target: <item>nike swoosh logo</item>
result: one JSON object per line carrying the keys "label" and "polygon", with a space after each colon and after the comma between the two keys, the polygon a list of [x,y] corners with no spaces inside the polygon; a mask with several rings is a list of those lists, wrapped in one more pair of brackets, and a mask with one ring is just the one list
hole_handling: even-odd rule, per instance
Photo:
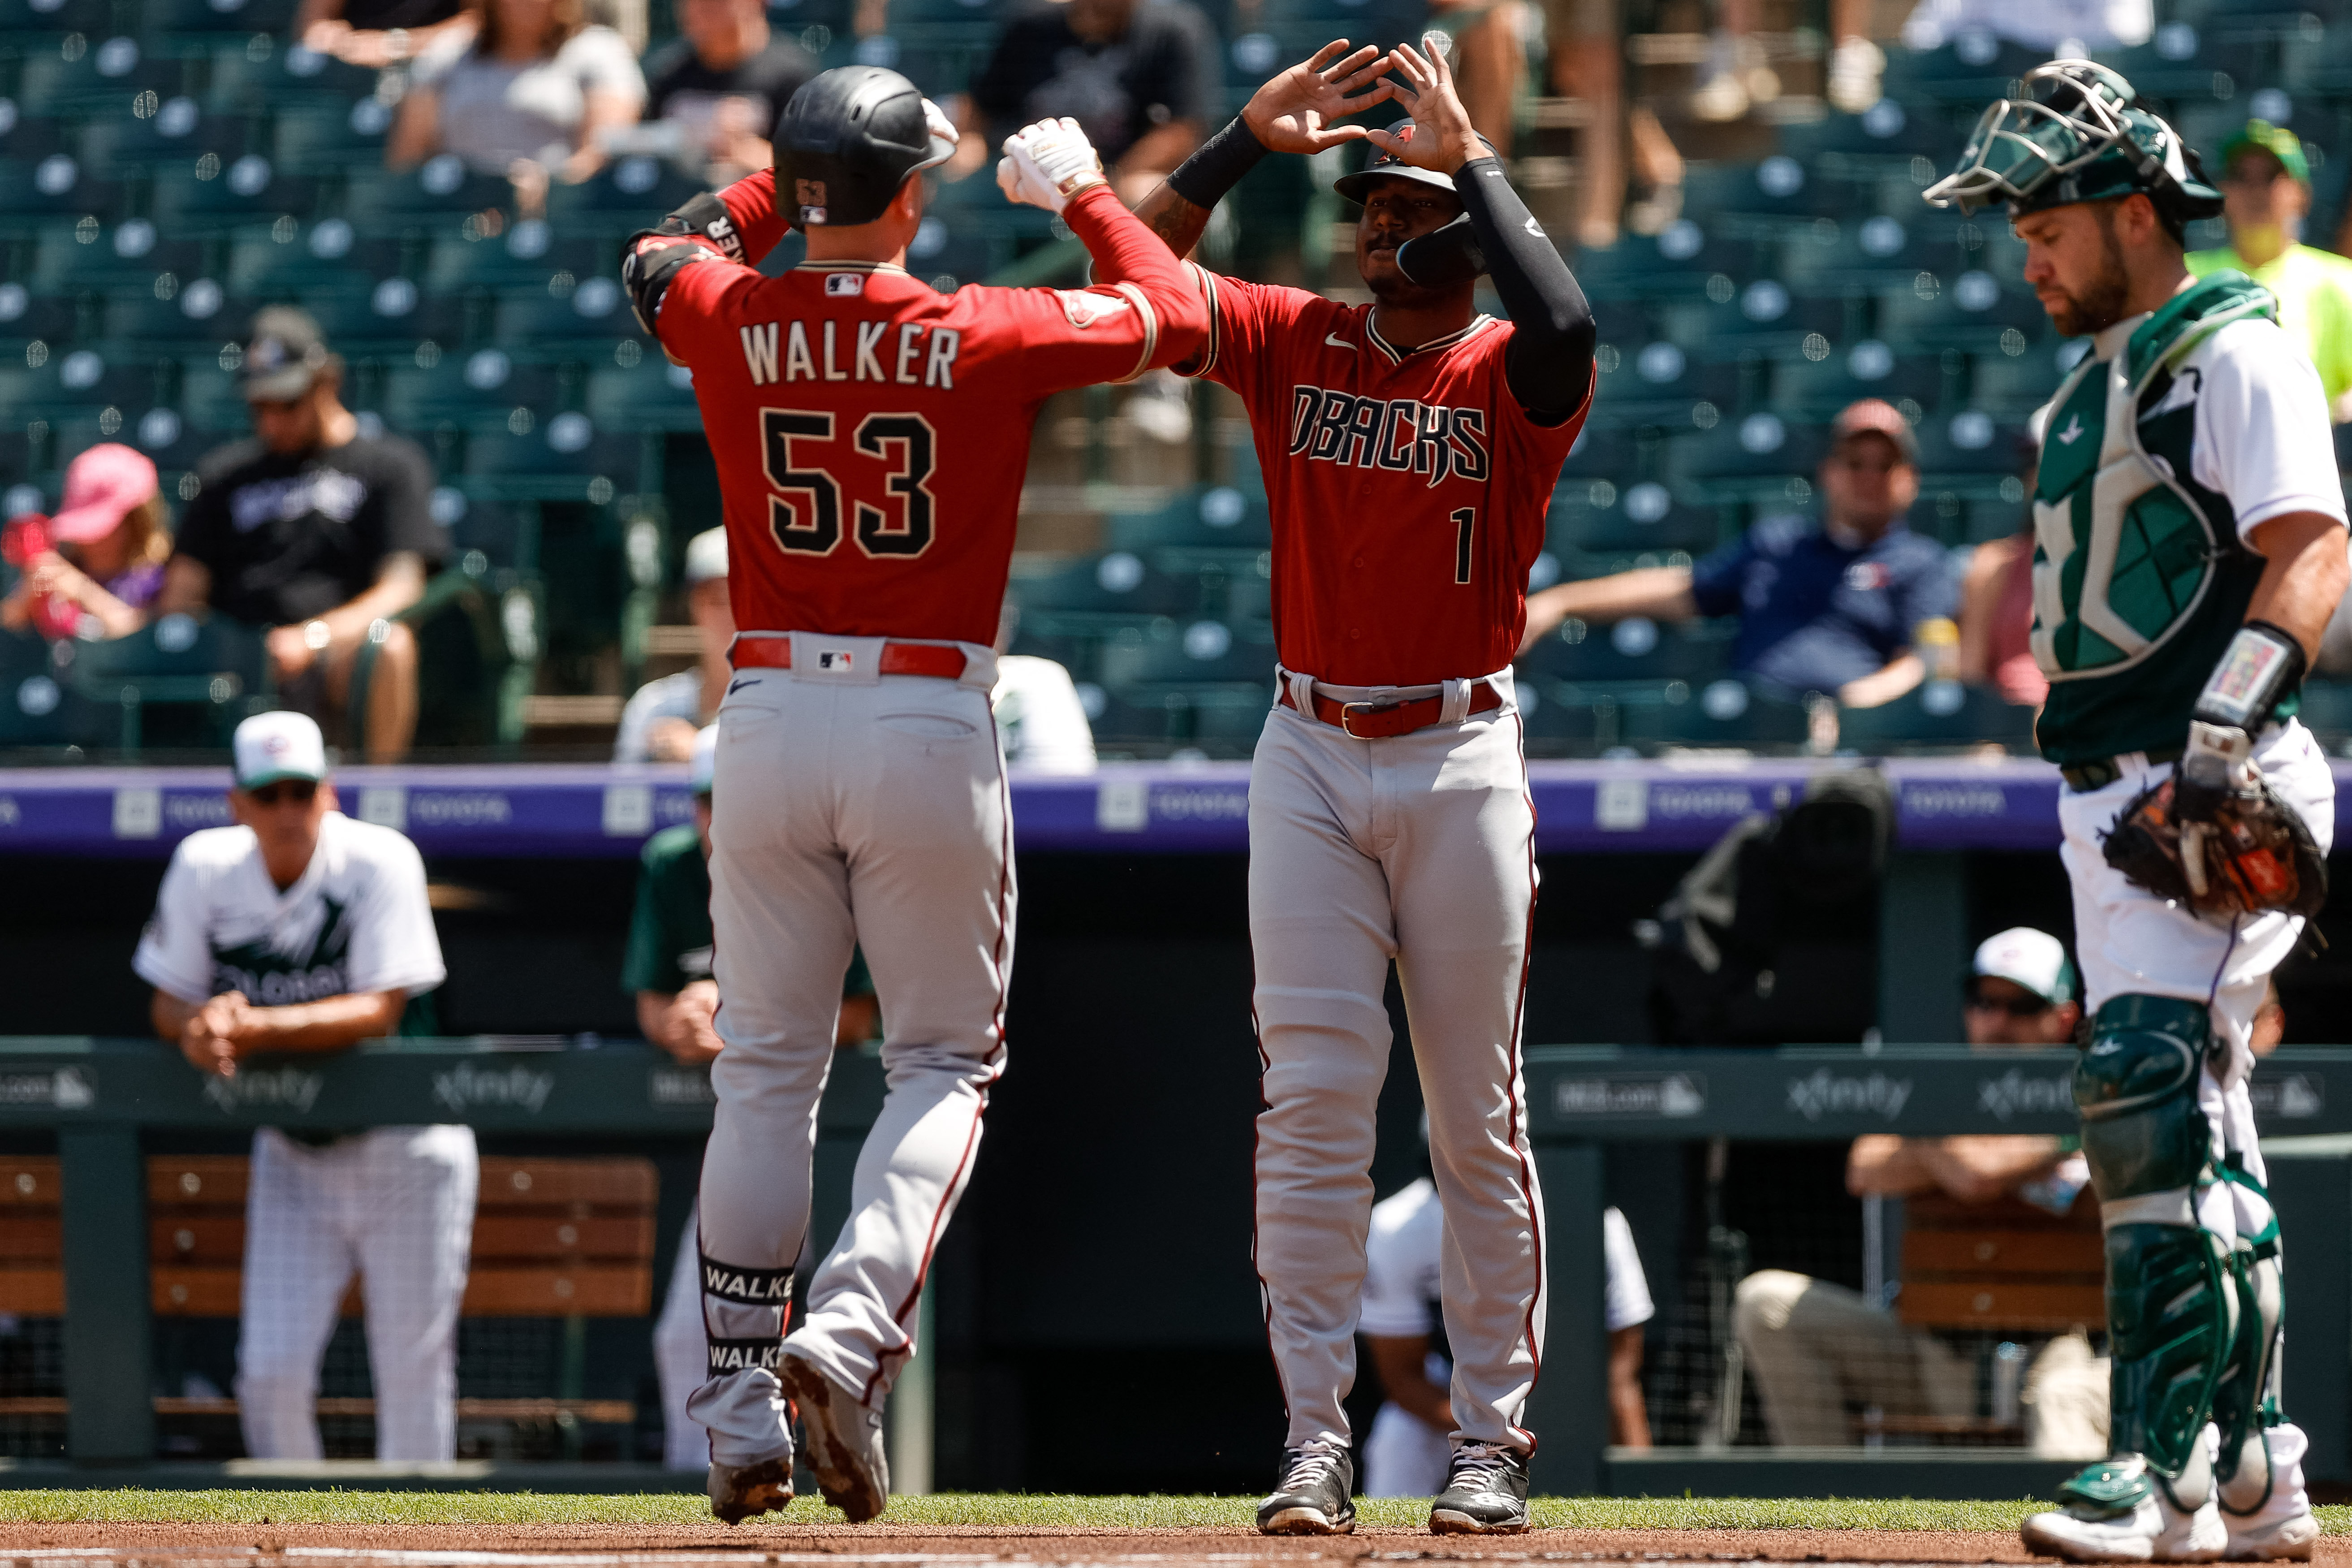
{"label": "nike swoosh logo", "polygon": [[731,695],[743,689],[759,684],[758,678],[738,677],[730,685],[727,694]]}
{"label": "nike swoosh logo", "polygon": [[1538,237],[1545,237],[1545,232],[1537,219],[1531,216],[1525,223],[1525,228],[1528,233]]}
{"label": "nike swoosh logo", "polygon": [[1325,344],[1354,352],[1357,346],[1335,334],[1326,333]]}

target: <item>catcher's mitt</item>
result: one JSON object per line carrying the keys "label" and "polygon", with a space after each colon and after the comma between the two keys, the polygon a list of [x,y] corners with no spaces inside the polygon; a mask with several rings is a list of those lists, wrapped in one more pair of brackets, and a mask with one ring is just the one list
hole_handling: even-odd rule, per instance
{"label": "catcher's mitt", "polygon": [[2131,800],[2104,839],[2105,859],[2133,884],[2206,915],[2227,918],[2280,909],[2305,917],[2316,915],[2327,897],[2327,866],[2304,820],[2264,783],[2256,794],[2227,795],[2211,821],[2178,822],[2172,810],[2176,780],[2168,778]]}

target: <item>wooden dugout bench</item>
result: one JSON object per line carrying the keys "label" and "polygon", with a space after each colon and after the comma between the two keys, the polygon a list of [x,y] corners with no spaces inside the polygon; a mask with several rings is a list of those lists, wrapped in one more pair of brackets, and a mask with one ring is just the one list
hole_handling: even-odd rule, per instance
{"label": "wooden dugout bench", "polygon": [[[656,1246],[656,1173],[651,1161],[635,1157],[572,1158],[484,1157],[462,1316],[547,1318],[645,1317],[653,1310],[652,1268]],[[151,1157],[146,1161],[151,1310],[155,1317],[236,1317],[239,1311],[248,1160],[243,1155]],[[0,1312],[58,1318],[67,1312],[59,1162],[53,1157],[0,1157]],[[460,1420],[572,1419],[626,1424],[636,1415],[628,1400],[547,1399],[459,1399]],[[233,1415],[234,1399],[157,1397],[158,1415]],[[34,1396],[0,1399],[0,1415],[65,1414],[67,1399]],[[373,1399],[321,1398],[322,1415],[373,1415]],[[362,1316],[361,1284],[355,1277],[343,1300],[345,1317]]]}

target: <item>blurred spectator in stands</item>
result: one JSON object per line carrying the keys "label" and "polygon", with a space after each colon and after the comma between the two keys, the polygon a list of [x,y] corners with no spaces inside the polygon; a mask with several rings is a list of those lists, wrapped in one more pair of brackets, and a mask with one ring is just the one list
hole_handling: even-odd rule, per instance
{"label": "blurred spectator in stands", "polygon": [[2153,0],[1919,0],[1904,25],[1901,39],[1906,47],[1925,51],[1937,49],[1975,32],[2046,52],[2053,58],[2080,58],[2095,51],[2137,47],[2149,41],[2155,26]]}
{"label": "blurred spectator in stands", "polygon": [[1764,518],[1737,541],[1688,567],[1645,568],[1558,585],[1529,595],[1523,653],[1568,618],[1606,622],[1638,616],[1679,621],[1700,616],[1738,616],[1741,622],[1732,658],[1736,669],[1792,691],[1832,692],[1848,707],[1873,707],[1903,695],[1924,679],[1925,666],[1910,647],[1916,626],[1956,609],[1957,593],[1943,546],[1908,531],[1903,518],[1919,491],[1916,439],[1902,415],[1885,402],[1867,398],[1847,406],[1832,425],[1832,445],[1817,470],[1822,511],[1818,528],[1793,515]]}
{"label": "blurred spectator in stands", "polygon": [[[1549,61],[1554,92],[1585,103],[1588,116],[1579,142],[1580,189],[1577,243],[1582,247],[1607,247],[1617,240],[1621,221],[1638,234],[1656,235],[1680,216],[1683,159],[1650,107],[1629,101],[1624,89],[1625,58],[1620,0],[1577,0],[1554,8]],[[1636,194],[1632,206],[1627,205],[1629,175]]]}
{"label": "blurred spectator in stands", "polygon": [[[1786,1270],[1766,1269],[1750,1274],[1738,1286],[1734,1321],[1775,1445],[1848,1447],[1855,1439],[1849,1411],[1875,1407],[1888,1416],[1968,1416],[1976,1409],[1975,1363],[1925,1330],[1905,1326],[1885,1308],[1843,1286]],[[1848,1155],[1847,1187],[1857,1195],[1895,1197],[1939,1192],[1967,1205],[2021,1201],[2051,1214],[2067,1215],[2090,1183],[2078,1139],[2046,1135],[1964,1135],[1926,1139],[1872,1133],[1855,1141]],[[2073,1042],[2081,1016],[2074,970],[2058,938],[2021,926],[1987,939],[1974,955],[1964,1016],[1969,1044],[1982,1048],[2060,1046]],[[2093,1355],[2086,1335],[2060,1335],[2043,1347],[2026,1376],[2023,1397],[2029,1442],[2046,1458],[2096,1458],[2106,1454],[2106,1362]],[[2098,1270],[2098,1237],[2084,1231],[2085,1268]]]}
{"label": "blurred spectator in stands", "polygon": [[1459,95],[1474,126],[1502,158],[1510,157],[1518,102],[1528,92],[1527,32],[1538,24],[1524,0],[1430,0],[1428,26],[1448,39],[1448,55]]}
{"label": "blurred spectator in stands", "polygon": [[52,547],[29,561],[16,587],[0,605],[0,627],[20,631],[30,622],[34,602],[45,597],[79,613],[78,631],[109,638],[125,637],[143,626],[161,591],[172,549],[169,507],[159,491],[154,463],[130,447],[109,443],[85,449],[66,469],[61,507],[44,530]]}
{"label": "blurred spectator in stands", "polygon": [[2300,140],[2287,129],[2254,119],[2222,144],[2221,181],[2231,243],[2222,248],[2191,252],[2184,258],[2192,276],[2201,277],[2222,268],[2242,271],[2268,288],[2278,300],[2281,323],[2302,339],[2320,377],[2336,423],[2352,419],[2352,259],[2299,243],[2312,200],[2308,163]]}
{"label": "blurred spectator in stands", "polygon": [[[345,727],[363,719],[363,750],[368,762],[394,762],[407,751],[417,722],[417,647],[410,630],[397,617],[423,596],[426,577],[446,553],[446,536],[430,513],[433,466],[416,444],[394,435],[367,436],[340,400],[342,361],[328,350],[312,318],[290,307],[272,306],[257,312],[242,359],[244,391],[257,434],[210,452],[197,463],[200,489],[186,508],[155,614],[209,611],[265,629],[268,661],[284,705]],[[363,648],[375,649],[364,716],[349,712],[350,688]]]}
{"label": "blurred spectator in stands", "polygon": [[1008,653],[1018,632],[1020,607],[1008,596],[1002,606],[997,637],[998,678],[992,692],[992,707],[1006,761],[1011,765],[1034,773],[1080,774],[1096,772],[1097,761],[1089,721],[1066,668],[1048,658]]}
{"label": "blurred spectator in stands", "polygon": [[[1385,1396],[1362,1446],[1363,1493],[1369,1497],[1430,1497],[1444,1489],[1455,1425],[1449,1392],[1452,1366],[1443,1336],[1441,1271],[1444,1222],[1433,1178],[1426,1173],[1372,1208],[1367,1247],[1367,1268],[1359,1322]],[[1604,1319],[1608,1349],[1608,1433],[1612,1445],[1647,1449],[1652,1442],[1641,1383],[1644,1325],[1655,1312],[1631,1231],[1620,1211],[1612,1206],[1603,1213]]]}
{"label": "blurred spectator in stands", "polygon": [[[2048,683],[2030,649],[2032,619],[2032,567],[2035,541],[2030,503],[2015,533],[1978,545],[1970,554],[1960,582],[1958,679],[1970,683],[1991,686],[2009,702],[2037,707],[2046,699]],[[2026,442],[2026,464],[2021,478],[2025,495],[2032,494],[2039,451]]]}
{"label": "blurred spectator in stands", "polygon": [[473,36],[478,18],[459,0],[303,0],[293,24],[292,36],[301,47],[362,68],[379,69],[398,66],[435,49],[460,47]]}
{"label": "blurred spectator in stands", "polygon": [[769,137],[775,119],[798,88],[817,72],[817,62],[792,38],[771,29],[764,0],[677,0],[676,14],[681,36],[646,62],[649,86],[645,119],[675,126],[689,162],[701,169],[712,189],[773,164]]}
{"label": "blurred spectator in stands", "polygon": [[1066,116],[1078,120],[1099,153],[1122,200],[1132,205],[1178,166],[1200,142],[1207,128],[1214,86],[1203,74],[1215,47],[1208,21],[1186,0],[1042,0],[1012,17],[987,63],[956,107],[959,128],[966,133],[946,171],[952,180],[994,165],[1003,139],[1022,125],[1042,118]]}
{"label": "blurred spectator in stands", "polygon": [[387,164],[404,170],[444,152],[455,153],[478,173],[506,174],[514,182],[518,201],[526,211],[541,210],[550,180],[575,183],[592,175],[606,161],[598,132],[636,122],[646,86],[633,50],[619,32],[585,19],[584,0],[471,0],[479,27],[469,42],[454,37],[419,61],[385,150]]}
{"label": "blurred spectator in stands", "polygon": [[[711,973],[713,943],[708,864],[718,729],[711,725],[695,735],[690,752],[694,820],[654,834],[644,848],[622,984],[634,994],[640,1028],[647,1039],[689,1068],[709,1063],[723,1046],[714,1027],[719,995]],[[701,1310],[695,1211],[690,1208],[679,1240],[677,1263],[653,1336],[665,1421],[665,1464],[671,1469],[702,1471],[710,1463],[708,1433],[686,1413],[687,1399],[707,1376],[707,1349]],[[845,979],[836,1032],[836,1046],[856,1046],[879,1036],[878,1003],[861,955],[854,954]]]}
{"label": "blurred spectator in stands", "polygon": [[683,570],[689,613],[697,629],[701,652],[695,667],[646,683],[633,695],[623,712],[614,750],[615,762],[684,761],[691,755],[698,729],[714,721],[731,673],[727,654],[735,631],[729,595],[727,542],[723,527],[696,534],[687,544]]}

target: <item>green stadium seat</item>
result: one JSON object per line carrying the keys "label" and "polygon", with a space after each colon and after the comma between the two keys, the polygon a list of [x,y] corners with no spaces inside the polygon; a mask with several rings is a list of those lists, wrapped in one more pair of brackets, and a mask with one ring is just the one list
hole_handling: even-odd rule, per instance
{"label": "green stadium seat", "polygon": [[1664,470],[1678,487],[1688,489],[1696,500],[1774,502],[1803,492],[1792,489],[1793,480],[1809,485],[1827,444],[1824,433],[1816,426],[1793,424],[1770,410],[1760,410],[1735,419],[1727,419],[1713,431],[1672,442]]}
{"label": "green stadium seat", "polygon": [[1923,491],[1929,494],[1948,490],[1970,500],[2017,500],[2014,484],[2027,466],[2028,437],[2021,425],[2003,425],[1986,410],[1966,408],[1924,419],[1917,429]]}
{"label": "green stadium seat", "polygon": [[1671,337],[1694,359],[1734,362],[1752,354],[1791,359],[1815,339],[1832,347],[1865,337],[1867,297],[1853,295],[1798,295],[1768,272],[1738,280],[1736,286],[1718,286],[1705,301],[1678,303],[1670,307]]}
{"label": "green stadium seat", "polygon": [[64,349],[45,355],[40,365],[0,367],[0,406],[49,410],[109,407],[142,409],[174,393],[175,365],[160,374],[156,358],[112,347],[104,352],[91,348]]}
{"label": "green stadium seat", "polygon": [[211,237],[166,234],[149,218],[132,217],[110,226],[84,225],[73,218],[49,221],[34,234],[36,252],[30,281],[37,289],[67,293],[125,286],[148,290],[160,274],[171,273],[176,281],[215,276],[226,264],[226,247]]}
{"label": "green stadium seat", "polygon": [[1547,542],[1580,553],[1610,554],[1682,552],[1696,555],[1705,553],[1721,541],[1721,528],[1715,508],[1677,504],[1665,484],[1643,480],[1614,492],[1608,506],[1594,506],[1580,499],[1570,500],[1570,489],[1564,486],[1550,512]]}
{"label": "green stadium seat", "polygon": [[1719,415],[1761,398],[1765,361],[1759,355],[1751,364],[1698,358],[1671,341],[1621,341],[1602,338],[1608,352],[1596,354],[1602,370],[1587,428],[1622,429],[1649,425],[1685,430],[1703,414],[1701,404]]}
{"label": "green stadium seat", "polygon": [[248,153],[268,153],[267,127],[257,115],[222,111],[204,112],[194,98],[180,94],[164,100],[150,95],[131,100],[146,112],[114,110],[93,118],[82,136],[83,153],[94,168],[142,167],[159,178],[185,181],[194,178],[198,161],[209,153],[222,168]]}
{"label": "green stadium seat", "polygon": [[1702,621],[1681,626],[1635,616],[1609,625],[1590,625],[1573,618],[1528,649],[1517,661],[1519,668],[1541,679],[1574,682],[1681,679],[1697,681],[1722,672],[1727,664],[1730,634],[1737,628]]}
{"label": "green stadium seat", "polygon": [[599,430],[583,412],[563,412],[520,430],[509,426],[469,433],[467,442],[467,470],[473,475],[531,475],[602,477],[619,491],[638,490],[645,461],[645,443],[637,433]]}
{"label": "green stadium seat", "polygon": [[0,158],[33,163],[56,153],[81,156],[84,152],[75,121],[44,114],[23,112],[14,99],[0,98],[5,108],[0,108]]}
{"label": "green stadium seat", "polygon": [[703,423],[688,367],[671,364],[659,353],[641,353],[635,365],[627,368],[607,362],[589,374],[585,410],[601,428],[699,431]]}
{"label": "green stadium seat", "polygon": [[1688,209],[1737,234],[1744,228],[1765,233],[1811,228],[1816,218],[1847,216],[1868,205],[1850,181],[1829,176],[1785,153],[1776,153],[1754,163],[1707,163],[1691,164],[1685,172],[1684,199]]}
{"label": "green stadium seat", "polygon": [[1657,689],[1658,701],[1624,703],[1619,714],[1618,735],[1622,743],[1653,748],[1669,746],[1751,749],[1781,752],[1801,747],[1810,738],[1811,721],[1801,697],[1742,677],[1721,673],[1703,681],[1670,682]]}
{"label": "green stadium seat", "polygon": [[1074,562],[1047,574],[1014,576],[1010,589],[1023,609],[1024,624],[1045,635],[1068,635],[1096,625],[1107,627],[1133,624],[1154,617],[1190,615],[1199,608],[1200,587],[1197,579],[1158,572],[1131,552],[1114,552]]}
{"label": "green stadium seat", "polygon": [[1730,236],[1718,225],[1705,227],[1696,217],[1677,219],[1654,238],[1627,234],[1612,247],[1580,249],[1573,258],[1574,270],[1589,296],[1600,302],[1629,299],[1657,300],[1704,297],[1707,281],[1716,275],[1742,279],[1757,276],[1761,259],[1759,247],[1752,239]]}
{"label": "green stadium seat", "polygon": [[285,110],[296,105],[315,104],[344,107],[374,93],[379,72],[343,63],[265,33],[245,36],[221,35],[205,50],[210,83],[209,103],[221,109]]}
{"label": "green stadium seat", "polygon": [[[0,281],[0,344],[25,345],[35,340],[45,342],[54,349],[71,342],[77,336],[85,310],[80,296],[33,292],[24,283]],[[14,359],[18,355],[12,352],[7,357]]]}
{"label": "green stadium seat", "polygon": [[[1899,404],[1906,399],[1924,408],[1939,405],[1948,378],[1942,356],[1899,356],[1885,342],[1865,339],[1829,352],[1820,362],[1801,359],[1776,366],[1772,378],[1771,407],[1788,417],[1825,422],[1856,398],[1874,397]],[[1966,363],[1954,352],[1950,380],[1958,381]]]}
{"label": "green stadium seat", "polygon": [[104,313],[105,336],[111,342],[152,345],[180,345],[191,349],[208,346],[215,350],[243,339],[261,300],[233,295],[209,277],[178,280],[168,294],[136,287],[108,291]]}
{"label": "green stadium seat", "polygon": [[379,407],[395,426],[419,428],[445,419],[456,419],[472,428],[499,428],[520,422],[526,434],[545,422],[546,412],[562,406],[568,389],[585,374],[579,367],[512,354],[503,348],[487,345],[467,352],[444,351],[431,366],[419,365],[415,355],[386,360]]}
{"label": "green stadium seat", "polygon": [[1197,487],[1178,492],[1163,507],[1150,512],[1114,514],[1106,520],[1106,542],[1114,549],[1152,553],[1164,567],[1254,556],[1271,547],[1270,525],[1265,499],[1228,486]]}
{"label": "green stadium seat", "polygon": [[153,193],[156,218],[166,225],[194,221],[211,223],[272,219],[289,215],[299,220],[310,216],[318,207],[320,184],[317,177],[289,173],[261,153],[249,152],[232,159],[207,153],[196,158],[192,178],[157,178]]}
{"label": "green stadium seat", "polygon": [[142,22],[151,34],[233,34],[242,39],[257,33],[283,35],[290,30],[296,9],[294,0],[142,0]]}
{"label": "green stadium seat", "polygon": [[79,644],[59,645],[69,662],[60,667],[50,644],[33,633],[0,630],[0,754],[14,752],[57,751],[88,742],[97,726],[89,705],[70,681],[70,660]]}
{"label": "green stadium seat", "polygon": [[123,201],[121,184],[100,176],[90,167],[68,153],[56,153],[37,160],[0,158],[0,223],[15,228],[33,227],[32,221],[46,217],[95,216],[102,221],[117,214]]}
{"label": "green stadium seat", "polygon": [[1146,685],[1200,685],[1257,681],[1271,692],[1276,661],[1270,628],[1245,628],[1239,632],[1221,620],[1203,618],[1182,624],[1160,619],[1143,628],[1134,628],[1106,640],[1100,650],[1099,675],[1106,686],[1125,690]]}
{"label": "green stadium seat", "polygon": [[341,215],[364,231],[402,219],[437,220],[457,232],[453,216],[510,207],[513,189],[504,176],[471,173],[456,154],[443,153],[412,171],[399,173],[362,164],[351,167],[343,191]]}
{"label": "green stadium seat", "polygon": [[89,117],[112,116],[131,110],[139,92],[152,90],[163,100],[183,91],[187,74],[184,63],[170,48],[144,47],[137,37],[117,33],[112,20],[93,26],[49,36],[15,34],[0,23],[0,36],[21,48],[22,69],[16,87],[20,105],[37,113],[66,113]]}
{"label": "green stadium seat", "polygon": [[537,288],[502,290],[498,300],[498,331],[504,341],[537,345],[551,340],[585,339],[601,341],[609,355],[612,344],[625,338],[645,342],[614,269],[579,275],[561,272]]}
{"label": "green stadium seat", "polygon": [[450,355],[469,338],[469,302],[465,297],[433,293],[406,278],[393,276],[351,288],[303,291],[301,304],[315,318],[327,342],[340,349],[354,349],[362,344],[379,344],[413,353],[418,344],[429,339]]}
{"label": "green stadium seat", "polygon": [[96,711],[119,714],[119,731],[113,743],[126,752],[158,747],[226,747],[236,724],[252,712],[275,705],[261,631],[215,614],[201,620],[185,615],[166,616],[127,637],[79,645],[73,670],[74,684]]}
{"label": "green stadium seat", "polygon": [[1881,297],[1880,335],[1903,353],[1955,348],[1972,353],[2000,352],[2013,331],[2030,345],[2048,336],[2048,320],[2038,300],[2013,272],[2005,277],[1978,268],[1948,277],[1922,272],[1908,288],[1896,289]]}
{"label": "green stadium seat", "polygon": [[1916,751],[1946,750],[1994,742],[2014,751],[2031,751],[2035,707],[2007,702],[1993,689],[1950,680],[1928,681],[1891,702],[1870,708],[1843,708],[1839,715],[1839,749],[1873,756]]}
{"label": "green stadium seat", "polygon": [[554,273],[567,271],[578,279],[615,266],[615,247],[602,237],[558,235],[544,219],[526,219],[509,224],[496,236],[464,233],[434,245],[425,279],[427,288],[439,290],[483,287],[507,288],[527,284],[543,286]]}
{"label": "green stadium seat", "polygon": [[2020,339],[1970,355],[1968,402],[2013,423],[2022,423],[2022,417],[2050,399],[2067,373],[2057,361],[2062,354],[2070,365],[2084,349],[2080,339],[2055,343],[2055,354],[2051,342],[2031,345]]}
{"label": "green stadium seat", "polygon": [[548,195],[547,222],[559,232],[593,232],[619,237],[636,228],[653,226],[666,215],[705,188],[703,184],[663,160],[646,156],[621,157],[578,184],[553,184]]}

